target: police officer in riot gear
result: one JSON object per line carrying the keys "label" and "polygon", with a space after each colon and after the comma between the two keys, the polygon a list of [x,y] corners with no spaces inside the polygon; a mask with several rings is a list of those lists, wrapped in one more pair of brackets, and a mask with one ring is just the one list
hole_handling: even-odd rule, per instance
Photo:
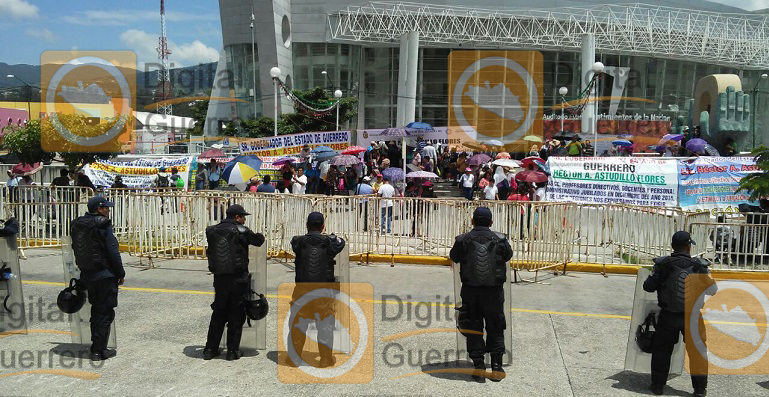
{"label": "police officer in riot gear", "polygon": [[489,377],[492,381],[501,381],[506,375],[502,367],[502,360],[505,353],[504,338],[504,330],[506,326],[504,311],[504,284],[507,280],[507,263],[512,257],[513,251],[505,235],[491,231],[489,227],[493,224],[491,211],[485,207],[480,207],[474,210],[472,221],[473,228],[470,232],[457,236],[449,255],[453,262],[460,264],[462,310],[467,321],[459,327],[468,330],[483,332],[485,321],[487,337],[484,344],[483,334],[466,334],[467,342],[467,350],[476,370],[472,378],[483,383],[486,370],[484,358],[486,352],[490,352],[492,373]]}
{"label": "police officer in riot gear", "polygon": [[248,265],[248,245],[262,246],[266,238],[260,233],[255,233],[245,226],[246,216],[250,215],[240,204],[233,204],[226,211],[226,219],[214,226],[210,226],[206,229],[208,265],[214,276],[215,299],[211,307],[213,311],[208,331],[207,340],[204,350],[204,359],[209,360],[221,354],[219,346],[226,323],[227,325],[227,360],[238,360],[242,355],[239,349],[243,325],[246,318],[244,298],[250,292]]}
{"label": "police officer in riot gear", "polygon": [[[681,333],[686,339],[685,322],[685,296],[697,297],[714,282],[710,276],[707,262],[700,259],[691,257],[691,245],[695,243],[688,232],[678,230],[672,237],[672,247],[674,251],[670,256],[655,259],[652,273],[645,281],[643,287],[646,292],[657,292],[660,311],[657,319],[652,349],[651,369],[652,373],[651,389],[654,394],[662,395],[668,376],[673,351]],[[691,379],[695,397],[702,397],[706,395],[707,379],[707,359],[700,354],[692,341],[685,341],[685,348],[691,364]],[[705,331],[701,315],[699,321],[699,331],[703,341],[705,341]],[[692,274],[708,275],[703,278],[685,278]]]}
{"label": "police officer in riot gear", "polygon": [[[306,293],[313,291],[311,283],[333,283],[337,281],[334,273],[335,257],[344,249],[345,241],[333,234],[327,235],[322,234],[325,228],[324,217],[320,212],[312,212],[307,219],[307,234],[293,237],[290,243],[295,254],[295,278],[296,286],[292,296],[292,310],[294,310],[293,304]],[[305,305],[294,318],[316,318],[320,358],[320,367],[332,367],[335,363],[332,350],[334,325],[333,321],[333,299],[318,300],[314,305]],[[293,332],[297,327],[291,326],[290,338],[297,355],[301,356],[306,337],[303,330],[299,332]],[[324,298],[333,298],[331,295]]]}
{"label": "police officer in riot gear", "polygon": [[75,260],[76,264],[80,270],[80,277],[87,289],[88,300],[91,305],[91,339],[90,358],[94,361],[101,361],[115,356],[117,351],[107,348],[111,325],[115,317],[115,307],[117,307],[118,285],[123,285],[125,273],[119,251],[118,243],[113,231],[111,222],[109,218],[110,210],[115,205],[98,195],[88,200],[88,213],[75,219],[72,223],[70,229]]}

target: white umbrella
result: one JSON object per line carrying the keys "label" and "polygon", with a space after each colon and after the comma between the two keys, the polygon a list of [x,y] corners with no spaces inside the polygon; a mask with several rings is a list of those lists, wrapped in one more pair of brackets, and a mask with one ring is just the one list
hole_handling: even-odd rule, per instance
{"label": "white umbrella", "polygon": [[518,162],[514,160],[510,159],[499,159],[492,162],[493,165],[512,168],[520,168],[520,166]]}

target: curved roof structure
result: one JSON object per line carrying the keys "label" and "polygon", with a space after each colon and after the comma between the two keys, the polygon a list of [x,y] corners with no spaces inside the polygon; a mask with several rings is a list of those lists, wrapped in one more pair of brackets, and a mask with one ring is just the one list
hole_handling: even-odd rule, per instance
{"label": "curved roof structure", "polygon": [[420,32],[420,44],[428,46],[463,45],[473,48],[498,48],[579,51],[583,33],[595,34],[596,50],[601,52],[688,60],[745,69],[769,69],[769,16],[746,13],[722,13],[638,4],[602,5],[553,9],[487,10],[476,8],[401,2],[372,2],[365,5],[351,5],[327,17],[332,40],[377,43],[396,43],[402,34],[414,31]]}

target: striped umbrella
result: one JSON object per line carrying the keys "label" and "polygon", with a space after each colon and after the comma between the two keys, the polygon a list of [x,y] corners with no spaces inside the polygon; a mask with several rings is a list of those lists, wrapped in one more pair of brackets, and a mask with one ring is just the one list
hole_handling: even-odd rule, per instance
{"label": "striped umbrella", "polygon": [[251,178],[256,175],[261,167],[262,161],[257,156],[251,155],[246,156],[239,156],[228,163],[225,167],[221,177],[226,180],[228,184],[247,184]]}

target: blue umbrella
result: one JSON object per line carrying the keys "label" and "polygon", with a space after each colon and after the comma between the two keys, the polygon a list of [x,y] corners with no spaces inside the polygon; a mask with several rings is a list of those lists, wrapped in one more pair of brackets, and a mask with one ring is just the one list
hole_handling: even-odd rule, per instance
{"label": "blue umbrella", "polygon": [[335,157],[339,155],[340,154],[334,151],[327,152],[329,151],[325,151],[315,155],[316,160],[322,162],[330,159]]}
{"label": "blue umbrella", "polygon": [[333,149],[327,146],[318,146],[311,151],[312,154],[318,154],[332,152],[336,153]]}
{"label": "blue umbrella", "polygon": [[625,140],[619,139],[621,140],[616,140],[612,142],[613,145],[623,147],[628,147],[633,146],[633,143],[627,140]]}
{"label": "blue umbrella", "polygon": [[697,153],[703,153],[706,145],[708,145],[707,141],[704,140],[699,138],[695,138],[688,141],[685,146],[687,150]]}
{"label": "blue umbrella", "polygon": [[387,177],[392,181],[404,180],[404,173],[402,169],[398,168],[389,167],[382,171],[383,176]]}
{"label": "blue umbrella", "polygon": [[412,122],[408,124],[407,123],[406,128],[417,130],[432,131],[433,131],[433,127],[430,124],[422,122]]}

